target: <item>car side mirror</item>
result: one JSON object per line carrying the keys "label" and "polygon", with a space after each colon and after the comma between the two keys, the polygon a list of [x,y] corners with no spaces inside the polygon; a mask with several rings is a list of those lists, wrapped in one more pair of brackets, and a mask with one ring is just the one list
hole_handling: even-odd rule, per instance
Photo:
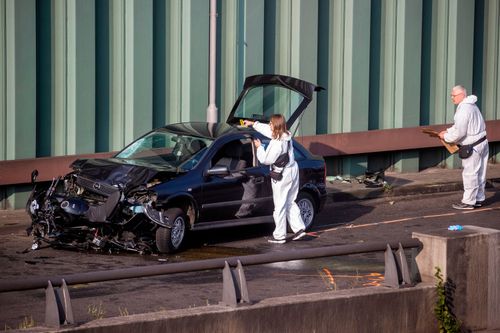
{"label": "car side mirror", "polygon": [[217,166],[217,165],[207,170],[205,174],[207,176],[226,176],[230,174],[229,170],[227,166]]}
{"label": "car side mirror", "polygon": [[31,183],[34,184],[37,178],[39,173],[37,169],[34,169],[31,174]]}

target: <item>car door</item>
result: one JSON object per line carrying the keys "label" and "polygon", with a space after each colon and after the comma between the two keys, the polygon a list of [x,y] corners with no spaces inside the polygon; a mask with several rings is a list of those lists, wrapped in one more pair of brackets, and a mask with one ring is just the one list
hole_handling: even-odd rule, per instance
{"label": "car door", "polygon": [[199,223],[219,222],[238,219],[242,221],[271,215],[273,207],[269,181],[266,173],[268,167],[259,165],[255,155],[255,150],[251,138],[244,137],[228,141],[212,155],[209,168],[222,168],[227,167],[228,173],[212,174],[205,176],[202,190],[203,202],[200,208]]}

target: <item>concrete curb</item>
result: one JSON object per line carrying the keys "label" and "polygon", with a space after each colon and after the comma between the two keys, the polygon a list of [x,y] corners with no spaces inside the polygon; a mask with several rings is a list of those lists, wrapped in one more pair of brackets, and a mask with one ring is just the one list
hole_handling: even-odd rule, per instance
{"label": "concrete curb", "polygon": [[[454,182],[432,183],[398,186],[391,187],[384,189],[383,187],[375,188],[357,188],[348,190],[332,187],[327,188],[328,201],[339,202],[383,198],[387,198],[404,196],[428,194],[462,191],[463,187],[462,181],[452,181]],[[500,178],[493,178],[487,180],[486,188],[494,188],[499,186],[500,182]]]}
{"label": "concrete curb", "polygon": [[330,191],[328,194],[329,199],[336,202],[363,200],[404,196],[423,194],[428,194],[444,192],[460,191],[463,188],[461,183],[449,183],[445,184],[437,184],[415,185],[409,185],[402,187],[396,187],[388,189],[376,188],[357,189],[350,191]]}
{"label": "concrete curb", "polygon": [[[251,305],[232,307],[217,305],[165,311],[99,319],[79,325],[62,327],[58,330],[38,326],[33,332],[69,332],[94,333],[119,332],[123,333],[148,332],[196,332],[201,333],[224,332],[253,332],[257,333],[268,332],[285,332],[294,333],[314,331],[319,332],[361,332],[373,330],[376,326],[380,332],[435,332],[436,324],[432,310],[435,287],[432,283],[420,283],[411,288],[369,287],[300,295],[295,295],[264,299]],[[363,321],[357,318],[360,312],[363,316]],[[296,318],[304,318],[297,322]]]}

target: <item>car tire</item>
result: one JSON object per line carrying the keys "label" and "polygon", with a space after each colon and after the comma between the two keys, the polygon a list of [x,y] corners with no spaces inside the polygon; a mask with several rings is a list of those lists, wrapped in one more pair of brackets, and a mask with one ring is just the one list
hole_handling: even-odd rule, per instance
{"label": "car tire", "polygon": [[168,218],[168,220],[172,226],[171,228],[163,227],[159,227],[156,231],[156,247],[160,253],[173,253],[179,250],[183,245],[186,237],[187,229],[187,217],[183,210],[179,208],[172,208],[165,211],[164,215]]}
{"label": "car tire", "polygon": [[305,225],[305,230],[309,230],[312,225],[313,225],[314,219],[316,215],[317,206],[314,199],[309,193],[305,192],[299,192],[297,197],[296,202],[300,210],[302,219]]}

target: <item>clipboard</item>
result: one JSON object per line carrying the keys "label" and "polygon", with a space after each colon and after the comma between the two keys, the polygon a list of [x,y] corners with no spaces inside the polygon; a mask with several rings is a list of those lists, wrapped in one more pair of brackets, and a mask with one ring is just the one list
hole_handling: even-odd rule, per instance
{"label": "clipboard", "polygon": [[456,144],[452,143],[448,143],[443,140],[439,138],[439,132],[436,131],[429,128],[423,128],[422,131],[424,134],[428,134],[431,137],[435,137],[439,139],[443,145],[448,151],[451,155],[452,154],[456,153],[459,149],[459,148]]}

